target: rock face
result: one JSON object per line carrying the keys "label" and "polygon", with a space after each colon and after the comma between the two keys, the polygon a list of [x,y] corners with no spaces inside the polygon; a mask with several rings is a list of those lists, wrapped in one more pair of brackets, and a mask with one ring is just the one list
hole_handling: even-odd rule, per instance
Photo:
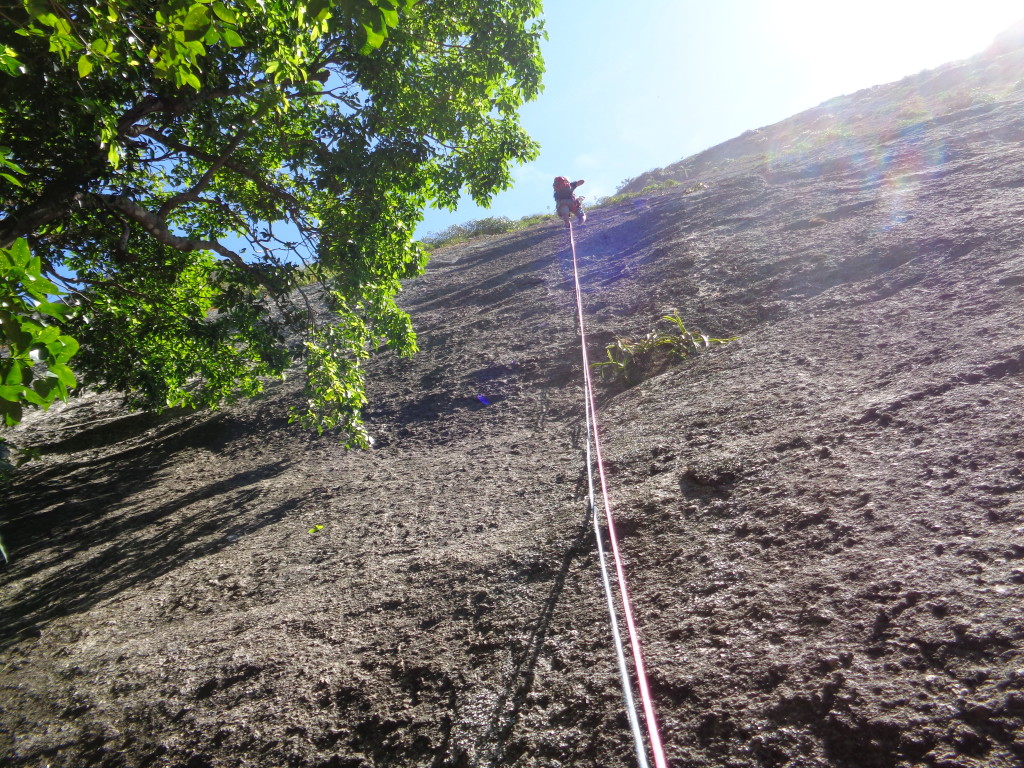
{"label": "rock face", "polygon": [[[639,179],[625,199],[593,210],[578,243],[592,359],[617,337],[643,337],[671,310],[710,335],[742,338],[678,364],[637,372],[635,386],[603,382],[599,405],[611,491],[663,738],[672,766],[1016,767],[1024,761],[1024,166],[1024,53],[1012,47],[837,100]],[[128,415],[110,397],[88,396],[25,423],[13,438],[44,453],[6,494],[1,534],[11,557],[0,590],[0,758],[6,766],[368,767],[373,766],[610,766],[633,764],[584,498],[581,379],[566,239],[556,223],[442,250],[403,296],[420,334],[422,353],[408,361],[381,355],[371,362],[373,451],[351,453],[285,425],[285,406],[299,395],[290,385],[218,414]]]}

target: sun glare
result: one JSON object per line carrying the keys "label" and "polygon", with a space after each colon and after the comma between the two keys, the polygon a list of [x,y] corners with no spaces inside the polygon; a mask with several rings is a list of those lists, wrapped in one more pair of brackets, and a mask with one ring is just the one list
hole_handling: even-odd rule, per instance
{"label": "sun glare", "polygon": [[767,20],[778,40],[780,54],[802,58],[808,66],[814,63],[818,73],[808,72],[817,78],[839,75],[843,80],[870,78],[880,82],[975,54],[987,47],[999,33],[1024,16],[1024,5],[1019,0],[923,1],[862,0],[854,4],[829,4],[811,0],[794,0],[788,3],[771,4],[771,18]]}

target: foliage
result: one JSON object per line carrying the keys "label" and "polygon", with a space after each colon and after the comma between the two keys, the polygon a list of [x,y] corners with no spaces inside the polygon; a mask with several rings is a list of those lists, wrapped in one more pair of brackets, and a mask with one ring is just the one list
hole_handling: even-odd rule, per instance
{"label": "foliage", "polygon": [[629,194],[628,190],[633,187],[636,187],[646,179],[653,177],[659,173],[661,169],[654,168],[636,176],[625,179],[617,185],[615,196],[625,194]]}
{"label": "foliage", "polygon": [[[646,185],[642,190],[635,192],[623,192],[600,199],[589,207],[593,208],[602,208],[638,198],[646,194],[676,187],[681,185],[677,180],[666,179]],[[709,188],[706,183],[698,181],[682,190],[682,194],[692,194]],[[629,184],[629,181],[623,183]]]}
{"label": "foliage", "polygon": [[[10,427],[20,421],[25,406],[47,409],[56,399],[67,400],[68,390],[78,383],[68,364],[79,348],[75,339],[61,332],[60,322],[73,312],[73,307],[55,300],[61,293],[60,289],[43,276],[40,258],[32,256],[25,240],[19,239],[10,249],[0,248],[0,424]],[[39,455],[37,450],[14,448],[0,436],[0,487],[8,483],[16,467]]]}
{"label": "foliage", "polygon": [[0,346],[4,350],[0,362],[0,415],[5,426],[12,426],[20,421],[25,405],[47,409],[56,399],[67,400],[69,389],[76,386],[77,381],[68,364],[80,347],[75,339],[62,333],[60,324],[72,314],[73,308],[67,304],[50,300],[62,294],[61,290],[43,275],[41,260],[31,254],[26,241],[19,238],[11,248],[0,248]]}
{"label": "foliage", "polygon": [[553,217],[549,214],[535,214],[522,217],[517,222],[517,229],[526,229],[542,223],[551,222]]}
{"label": "foliage", "polygon": [[611,206],[640,197],[641,192],[635,192],[631,193],[620,193],[597,199],[588,208],[595,209],[599,209]]}
{"label": "foliage", "polygon": [[648,184],[640,191],[643,192],[651,192],[674,187],[679,186],[679,182],[673,179],[664,179],[659,181]]}
{"label": "foliage", "polygon": [[482,236],[507,233],[515,229],[515,222],[507,217],[500,216],[476,220],[472,220],[463,224],[454,224],[438,233],[432,233],[422,240],[427,247],[436,248],[441,246],[465,241]]}
{"label": "foliage", "polygon": [[472,220],[463,224],[455,224],[438,233],[432,233],[423,239],[423,243],[430,248],[434,249],[444,246],[464,242],[479,237],[520,231],[543,221],[549,220],[550,216],[542,215],[530,215],[517,220],[513,220],[506,217],[490,217],[479,220]]}
{"label": "foliage", "polygon": [[673,362],[678,362],[711,346],[727,344],[739,337],[721,338],[710,337],[697,330],[689,330],[679,315],[675,312],[660,318],[671,326],[669,331],[654,329],[637,341],[620,337],[606,347],[606,360],[590,364],[592,368],[599,369],[603,377],[630,385],[634,384],[657,369]]}
{"label": "foliage", "polygon": [[[63,292],[76,311],[50,319],[63,325],[56,338],[76,337],[83,345],[74,362],[80,381],[128,391],[136,404],[211,406],[260,391],[267,377],[280,377],[292,364],[304,365],[309,377],[306,404],[293,418],[318,429],[347,428],[354,444],[365,444],[361,423],[364,358],[382,344],[409,355],[417,348],[409,317],[394,303],[401,280],[422,273],[427,256],[411,236],[426,204],[453,207],[464,190],[482,205],[511,183],[510,166],[536,157],[537,147],[520,126],[517,109],[540,92],[540,0],[159,0],[25,0],[0,11],[0,244],[9,249],[25,237],[53,296]],[[332,318],[314,311],[316,296],[331,296]],[[58,366],[56,376],[61,396],[72,383],[71,373]],[[20,413],[5,405],[11,421]]]}

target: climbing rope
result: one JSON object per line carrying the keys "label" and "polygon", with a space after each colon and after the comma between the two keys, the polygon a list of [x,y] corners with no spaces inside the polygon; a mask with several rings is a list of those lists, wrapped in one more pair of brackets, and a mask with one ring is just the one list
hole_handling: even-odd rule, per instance
{"label": "climbing rope", "polygon": [[568,235],[571,249],[577,316],[581,341],[587,435],[586,458],[590,506],[592,513],[604,586],[628,718],[640,768],[649,768],[637,714],[616,612],[601,533],[596,501],[593,468],[597,467],[602,500],[622,606],[627,628],[640,697],[644,713],[648,739],[656,768],[668,768],[654,711],[626,581],[624,567],[612,514],[601,447],[587,346],[578,265],[573,227],[570,220]]}
{"label": "climbing rope", "polygon": [[587,431],[586,462],[588,470],[588,496],[598,550],[601,573],[622,686],[628,720],[633,737],[639,768],[649,768],[635,704],[625,654],[618,623],[613,594],[601,532],[597,506],[595,500],[591,451],[591,414],[588,398],[585,406]]}

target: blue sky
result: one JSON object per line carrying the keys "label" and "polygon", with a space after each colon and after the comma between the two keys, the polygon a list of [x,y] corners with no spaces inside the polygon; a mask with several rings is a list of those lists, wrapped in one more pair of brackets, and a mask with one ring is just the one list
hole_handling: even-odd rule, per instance
{"label": "blue sky", "polygon": [[852,3],[802,0],[546,0],[544,16],[549,37],[543,48],[547,70],[543,95],[522,110],[523,125],[543,145],[539,160],[515,170],[516,187],[496,197],[489,211],[467,201],[455,212],[429,210],[417,233],[420,237],[455,224],[490,216],[518,217],[552,211],[551,179],[559,174],[588,180],[580,193],[592,198],[611,195],[622,181],[652,168],[665,166],[751,129],[768,125],[829,99],[973,55],[985,49],[999,33],[1024,16],[1021,0],[858,0]]}

